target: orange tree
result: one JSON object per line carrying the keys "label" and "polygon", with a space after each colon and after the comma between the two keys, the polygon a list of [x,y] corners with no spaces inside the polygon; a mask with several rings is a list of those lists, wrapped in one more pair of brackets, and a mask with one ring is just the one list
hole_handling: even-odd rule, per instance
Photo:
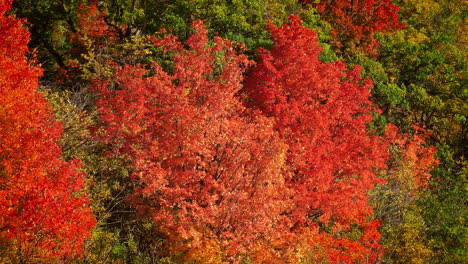
{"label": "orange tree", "polygon": [[137,184],[131,201],[141,217],[152,217],[158,232],[165,237],[168,251],[173,255],[182,255],[181,261],[197,261],[203,263],[240,260],[257,254],[266,257],[274,253],[273,240],[283,232],[279,216],[285,203],[281,196],[285,193],[283,179],[279,171],[284,161],[285,146],[274,131],[272,120],[244,107],[235,95],[242,87],[243,72],[251,63],[245,55],[239,55],[237,49],[243,49],[222,38],[215,38],[212,43],[208,42],[207,32],[198,20],[194,25],[194,34],[186,40],[187,49],[172,36],[152,40],[154,44],[173,56],[171,73],[165,72],[156,62],[149,65],[119,65],[113,62],[113,77],[93,82],[93,88],[99,95],[98,103],[101,125],[99,139],[114,147],[109,155],[124,155],[133,165],[132,178]]}
{"label": "orange tree", "polygon": [[76,160],[65,162],[61,156],[61,149],[58,143],[62,130],[61,126],[54,119],[51,109],[45,99],[38,92],[38,79],[43,71],[27,58],[29,34],[23,26],[23,21],[7,15],[12,1],[1,1],[0,6],[0,160],[0,261],[8,263],[25,263],[54,261],[78,255],[82,252],[85,240],[89,235],[89,229],[93,227],[95,221],[88,207],[88,198],[82,191],[84,184],[84,175],[79,173],[80,163]]}
{"label": "orange tree", "polygon": [[308,250],[314,250],[315,258],[310,261],[343,261],[350,264],[357,260],[376,259],[379,252],[377,222],[371,220],[372,208],[367,202],[369,198],[367,193],[378,182],[377,171],[385,168],[385,162],[388,156],[387,143],[376,136],[370,135],[366,124],[372,121],[371,113],[374,109],[369,99],[370,95],[371,81],[360,78],[358,66],[350,70],[341,61],[324,63],[319,60],[321,49],[315,32],[302,26],[298,17],[291,17],[290,23],[279,27],[270,26],[274,47],[271,51],[260,51],[260,61],[252,70],[245,86],[246,101],[252,108],[261,110],[265,115],[274,119],[274,127],[288,146],[288,151],[282,171],[294,205],[292,209],[283,213],[289,216],[292,232],[298,235],[298,245],[306,241]]}

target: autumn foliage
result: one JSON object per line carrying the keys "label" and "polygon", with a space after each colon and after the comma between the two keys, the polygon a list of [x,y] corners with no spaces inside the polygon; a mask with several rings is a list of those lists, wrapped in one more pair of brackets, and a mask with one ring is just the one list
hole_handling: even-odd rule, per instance
{"label": "autumn foliage", "polygon": [[[410,25],[404,30],[389,34],[404,27],[399,20],[399,7],[390,0],[320,1],[202,1],[180,0],[148,5],[148,1],[62,1],[38,0],[37,6],[23,0],[8,0],[0,2],[0,262],[5,263],[314,263],[426,263],[449,246],[432,239],[448,228],[430,232],[427,208],[421,201],[436,202],[429,190],[437,191],[436,184],[450,181],[451,167],[462,176],[464,163],[451,160],[454,154],[445,149],[437,153],[446,163],[446,169],[437,168],[436,148],[430,144],[435,136],[421,127],[432,129],[447,123],[426,107],[404,117],[400,113],[410,113],[413,101],[424,101],[424,106],[445,105],[431,87],[439,84],[428,72],[442,69],[441,80],[453,80],[439,87],[461,87],[461,65],[444,66],[438,54],[414,52],[405,57],[403,53],[430,39]],[[39,50],[31,53],[28,44],[31,36],[14,14],[38,14],[33,20],[31,45]],[[426,2],[399,1],[404,13],[425,10]],[[459,113],[465,105],[457,101],[453,116],[460,131],[466,119]],[[408,71],[399,59],[407,58],[407,69],[418,69],[418,74]],[[460,59],[463,55],[454,49],[446,54]],[[455,244],[456,259],[464,259]],[[457,224],[452,235],[464,232]],[[422,19],[437,17],[432,15],[419,14]],[[451,215],[450,221],[465,221]],[[44,77],[39,60],[44,63]],[[429,10],[446,10],[438,6]]]}
{"label": "autumn foliage", "polygon": [[100,95],[98,102],[102,127],[106,131],[99,137],[105,142],[114,146],[114,155],[123,154],[134,163],[133,179],[139,183],[132,200],[140,214],[151,216],[169,240],[170,249],[172,253],[185,252],[186,261],[195,260],[205,263],[223,260],[232,260],[255,249],[255,244],[261,244],[279,231],[277,218],[283,206],[283,180],[280,174],[280,169],[284,161],[285,147],[272,128],[273,124],[271,120],[245,108],[234,95],[241,89],[244,69],[252,63],[243,55],[239,55],[229,41],[216,37],[212,46],[208,44],[206,31],[199,21],[194,24],[195,33],[186,41],[187,50],[171,36],[154,41],[155,45],[174,54],[173,74],[168,74],[156,63],[152,64],[150,71],[139,65],[115,66],[112,80],[95,81],[94,88]]}
{"label": "autumn foliage", "polygon": [[[378,235],[367,235],[374,232],[378,224],[369,221],[373,210],[367,203],[368,198],[367,193],[377,183],[382,182],[377,177],[377,170],[385,168],[385,162],[388,156],[385,142],[375,136],[371,136],[366,126],[371,120],[372,103],[369,101],[371,82],[360,78],[358,67],[348,70],[345,64],[341,62],[324,63],[319,60],[320,47],[317,42],[316,33],[302,26],[298,17],[292,17],[289,23],[278,28],[271,26],[271,31],[275,46],[271,51],[261,51],[259,64],[253,68],[246,82],[245,90],[251,100],[249,104],[275,120],[275,129],[288,146],[286,162],[282,169],[287,185],[293,192],[294,207],[288,214],[294,225],[293,232],[302,233],[304,229],[319,230],[315,236],[322,237],[323,246],[320,241],[316,247],[323,247],[328,259],[334,261],[350,261],[354,259],[375,258],[374,252],[377,248]],[[352,231],[353,226],[359,228],[362,236],[354,240],[348,239],[345,234]]]}
{"label": "autumn foliage", "polygon": [[77,26],[77,31],[70,35],[71,42],[77,45],[88,45],[91,43],[86,43],[86,39],[91,40],[94,45],[100,46],[105,45],[105,42],[114,41],[116,40],[117,36],[116,30],[112,30],[110,26],[106,22],[106,17],[104,12],[100,11],[96,2],[92,2],[88,5],[81,3],[78,7],[77,18],[79,22]]}
{"label": "autumn foliage", "polygon": [[210,45],[200,21],[194,24],[195,33],[187,40],[188,51],[172,35],[151,41],[173,57],[172,73],[168,73],[155,63],[146,68],[142,65],[118,65],[113,62],[114,78],[95,81],[93,86],[99,95],[98,103],[102,125],[99,139],[113,147],[112,155],[124,155],[134,164],[133,178],[138,184],[132,202],[142,216],[151,216],[166,236],[173,253],[184,252],[185,260],[210,261],[233,261],[247,257],[257,263],[272,261],[297,261],[309,253],[317,254],[317,261],[343,261],[347,263],[367,259],[377,259],[379,252],[378,221],[372,220],[372,208],[368,203],[368,191],[382,181],[377,178],[378,170],[386,169],[385,162],[388,157],[387,141],[371,134],[367,127],[374,109],[369,101],[371,82],[360,77],[358,68],[348,69],[343,62],[323,63],[318,59],[321,49],[317,43],[316,33],[302,26],[298,17],[292,17],[290,23],[279,28],[269,26],[276,46],[270,51],[261,51],[259,64],[251,69],[243,87],[243,72],[252,63],[233,49],[231,42],[216,37]]}
{"label": "autumn foliage", "polygon": [[403,27],[399,19],[398,10],[400,8],[389,0],[357,0],[353,1],[345,0],[339,0],[335,1],[327,0],[323,1],[301,0],[305,7],[309,5],[317,10],[325,20],[329,22],[333,28],[332,33],[335,45],[340,51],[348,53],[357,50],[361,50],[369,54],[376,54],[379,44],[375,37],[376,32],[386,33],[394,31]]}
{"label": "autumn foliage", "polygon": [[89,230],[94,224],[94,219],[88,207],[88,197],[82,191],[84,184],[84,174],[79,173],[80,163],[76,160],[67,162],[60,158],[61,150],[58,143],[61,133],[61,127],[54,119],[52,111],[47,102],[37,90],[39,78],[42,70],[27,59],[29,32],[22,26],[24,22],[6,14],[10,8],[11,1],[1,1],[0,7],[0,160],[0,261],[18,263],[41,263],[75,256],[83,253],[84,241],[90,234]]}
{"label": "autumn foliage", "polygon": [[426,236],[427,228],[424,224],[421,208],[417,204],[417,200],[426,190],[429,184],[430,172],[437,166],[439,161],[434,158],[436,148],[426,145],[425,140],[431,134],[420,127],[413,126],[413,135],[398,133],[396,127],[390,124],[385,135],[392,141],[390,148],[392,155],[388,162],[390,167],[385,176],[387,183],[374,190],[373,202],[377,217],[383,221],[381,230],[383,245],[388,251],[381,259],[385,260],[392,260],[396,263],[429,263],[434,253]]}

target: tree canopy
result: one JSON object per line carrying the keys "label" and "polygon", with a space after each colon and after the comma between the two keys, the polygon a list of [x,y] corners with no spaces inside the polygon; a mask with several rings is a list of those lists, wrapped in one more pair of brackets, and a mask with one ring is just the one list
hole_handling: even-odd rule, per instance
{"label": "tree canopy", "polygon": [[137,263],[408,263],[462,263],[466,258],[466,114],[466,5],[465,1],[363,0],[348,1],[244,0],[223,1],[191,0],[157,1],[143,0],[7,0],[0,3],[0,263]]}

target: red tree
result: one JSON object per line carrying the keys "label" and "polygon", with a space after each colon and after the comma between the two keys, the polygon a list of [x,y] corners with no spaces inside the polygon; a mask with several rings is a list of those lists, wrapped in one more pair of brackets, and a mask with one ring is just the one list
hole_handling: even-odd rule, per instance
{"label": "red tree", "polygon": [[319,248],[325,252],[323,258],[333,261],[352,263],[356,260],[375,258],[378,247],[378,223],[370,220],[372,209],[367,202],[369,198],[367,192],[380,181],[377,177],[378,169],[385,169],[385,162],[388,156],[386,143],[375,136],[370,136],[366,124],[372,121],[371,112],[373,108],[369,100],[371,84],[370,80],[361,79],[358,66],[349,71],[343,62],[322,63],[319,59],[321,49],[318,44],[316,33],[302,26],[298,18],[292,17],[290,23],[277,28],[271,25],[270,28],[275,46],[271,51],[261,51],[259,64],[252,70],[246,82],[245,92],[250,106],[259,109],[266,115],[275,119],[275,129],[289,146],[283,173],[288,187],[295,192],[291,196],[295,206],[290,212],[284,212],[294,223],[292,230],[298,234],[298,244],[310,249]]}
{"label": "red tree", "polygon": [[211,45],[207,38],[207,32],[199,21],[194,24],[195,33],[187,40],[188,51],[172,36],[153,40],[155,45],[174,55],[173,74],[165,73],[158,64],[153,63],[149,71],[143,65],[115,67],[113,80],[95,81],[94,88],[100,95],[98,103],[102,127],[106,132],[99,137],[114,147],[114,155],[125,155],[134,165],[133,179],[140,185],[135,191],[133,201],[141,216],[151,216],[167,238],[171,253],[183,253],[186,261],[199,261],[203,263],[238,260],[243,256],[249,256],[274,254],[273,236],[281,236],[282,226],[279,215],[286,205],[281,196],[285,194],[283,179],[279,171],[284,162],[285,146],[274,131],[272,121],[254,111],[246,109],[234,95],[242,88],[243,70],[252,63],[243,55],[238,55],[231,42],[216,37]]}
{"label": "red tree", "polygon": [[84,185],[84,174],[77,172],[80,166],[78,161],[65,162],[60,156],[62,151],[57,143],[61,134],[61,126],[55,121],[51,109],[45,99],[38,92],[38,79],[42,71],[39,67],[31,65],[26,57],[29,34],[22,26],[22,21],[6,14],[11,6],[11,1],[1,1],[0,6],[0,207],[0,251],[0,260],[9,260],[16,263],[40,263],[78,255],[83,249],[84,241],[89,235],[89,230],[94,224],[94,219],[88,207],[88,197],[81,192]]}
{"label": "red tree", "polygon": [[436,157],[436,147],[432,146],[427,146],[426,140],[430,135],[430,131],[416,125],[412,125],[413,135],[410,134],[398,133],[396,127],[392,124],[390,124],[386,136],[392,144],[396,157],[393,157],[389,171],[391,178],[397,178],[402,181],[404,181],[405,188],[413,190],[424,189],[428,186],[429,180],[432,177],[430,173],[439,163]]}
{"label": "red tree", "polygon": [[391,0],[356,0],[352,1],[346,0],[323,0],[318,2],[310,0],[300,0],[305,6],[309,5],[317,10],[324,20],[328,21],[333,26],[332,34],[335,40],[335,45],[342,51],[350,48],[352,53],[354,49],[359,49],[369,54],[375,54],[379,44],[374,36],[375,32],[390,32],[402,28],[402,24],[399,21],[398,6],[391,3]]}

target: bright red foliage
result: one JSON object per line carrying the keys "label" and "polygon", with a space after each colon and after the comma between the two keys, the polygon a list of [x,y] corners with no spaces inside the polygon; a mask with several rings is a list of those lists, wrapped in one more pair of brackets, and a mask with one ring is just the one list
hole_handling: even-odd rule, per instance
{"label": "bright red foliage", "polygon": [[360,49],[369,54],[375,54],[379,44],[374,37],[375,32],[390,32],[404,27],[399,21],[399,17],[398,13],[399,7],[391,3],[391,0],[323,0],[319,1],[307,0],[300,0],[305,5],[310,5],[316,9],[322,17],[332,25],[333,29],[332,33],[335,39],[335,45],[341,49]]}
{"label": "bright red foliage", "polygon": [[109,25],[106,22],[106,17],[105,13],[99,10],[96,2],[92,2],[87,5],[82,3],[78,6],[77,15],[78,19],[78,23],[77,27],[78,31],[70,36],[72,41],[76,44],[84,41],[83,38],[90,38],[93,42],[94,45],[104,45],[106,42],[114,40],[117,38],[117,32],[111,29]]}
{"label": "bright red foliage", "polygon": [[[298,241],[311,240],[306,247],[316,247],[322,250],[329,261],[351,263],[357,260],[376,258],[375,252],[378,248],[377,222],[368,222],[373,210],[367,203],[369,198],[367,193],[379,181],[376,170],[385,168],[385,162],[388,157],[387,144],[375,136],[369,136],[366,124],[372,120],[371,112],[373,108],[369,99],[371,84],[370,80],[361,79],[358,66],[349,71],[343,62],[322,63],[319,59],[320,48],[314,31],[301,26],[301,21],[296,17],[292,17],[289,23],[278,28],[270,26],[275,46],[271,51],[261,51],[259,64],[254,68],[246,82],[245,90],[251,107],[260,109],[266,115],[275,119],[275,128],[288,146],[286,165],[281,169],[289,188],[293,190],[291,198],[294,202],[294,207],[288,214],[294,225],[292,231],[298,233]],[[348,239],[354,231],[363,233],[359,239]]]}
{"label": "bright red foliage", "polygon": [[437,148],[433,146],[426,146],[426,140],[430,135],[429,131],[413,124],[414,135],[411,136],[407,134],[397,133],[397,128],[390,123],[387,136],[394,146],[398,149],[400,157],[398,157],[396,164],[392,164],[390,171],[391,174],[400,174],[403,179],[408,186],[408,188],[415,190],[419,188],[426,188],[431,176],[430,171],[436,167],[439,163],[435,156]]}
{"label": "bright red foliage", "polygon": [[73,256],[82,252],[85,240],[89,235],[89,229],[93,226],[95,221],[88,207],[88,197],[81,192],[84,184],[84,174],[76,172],[80,168],[79,161],[65,162],[60,156],[62,151],[57,143],[61,134],[61,126],[55,121],[51,108],[43,97],[38,92],[38,79],[42,71],[39,67],[31,65],[26,57],[29,34],[22,26],[22,21],[6,14],[11,6],[11,1],[1,1],[0,6],[0,242],[0,252],[5,252],[3,256],[15,263],[40,263]]}
{"label": "bright red foliage", "polygon": [[132,200],[142,216],[151,216],[166,236],[172,253],[184,253],[185,261],[199,261],[204,264],[214,260],[234,261],[247,253],[267,256],[273,249],[268,245],[274,236],[282,236],[282,231],[279,214],[284,208],[284,182],[280,172],[285,157],[285,146],[273,130],[273,122],[257,112],[246,109],[235,96],[241,88],[245,68],[251,64],[245,55],[238,55],[231,42],[216,37],[209,45],[206,31],[198,20],[194,25],[195,32],[187,41],[188,51],[172,35],[162,39],[153,39],[155,45],[174,55],[173,74],[167,74],[155,62],[149,71],[143,66],[116,66],[113,81],[95,81],[94,88],[100,95],[98,102],[100,117],[105,133],[100,136],[103,141],[113,145],[115,155],[125,154],[134,164],[133,178],[139,183]]}

